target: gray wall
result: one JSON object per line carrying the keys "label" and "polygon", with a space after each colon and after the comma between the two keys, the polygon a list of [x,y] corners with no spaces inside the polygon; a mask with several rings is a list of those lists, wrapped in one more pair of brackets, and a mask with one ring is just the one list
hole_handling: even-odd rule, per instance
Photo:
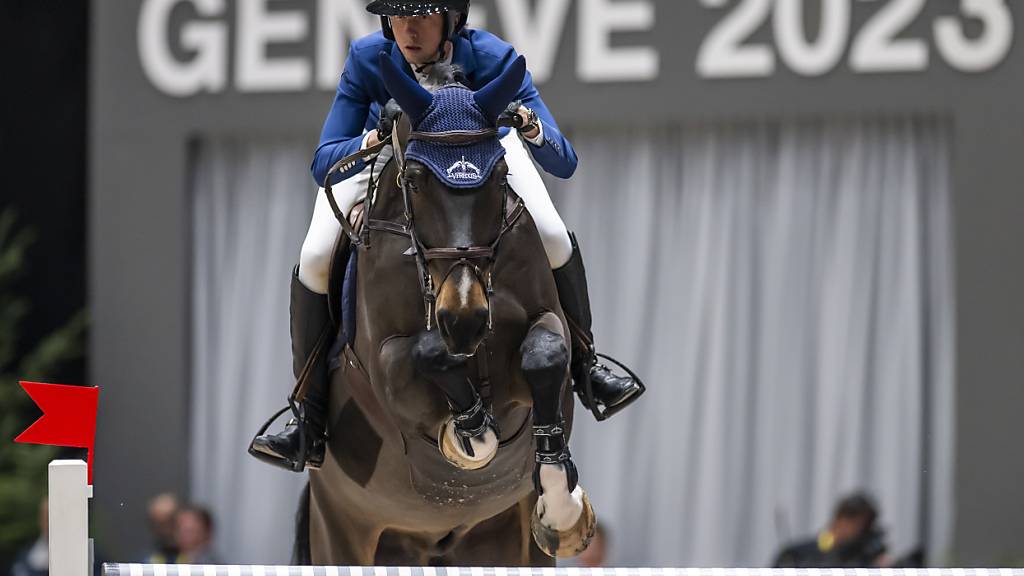
{"label": "gray wall", "polygon": [[[629,79],[629,69],[619,81],[583,82],[580,62],[594,55],[579,43],[578,29],[608,8],[602,0],[573,0],[560,38],[551,81],[541,88],[562,125],[616,125],[900,114],[911,112],[947,114],[955,126],[954,176],[957,273],[956,539],[954,561],[963,565],[989,565],[1024,559],[1019,533],[1024,504],[1018,488],[1024,476],[1024,420],[1016,414],[1024,402],[1024,304],[1024,264],[1018,249],[1024,245],[1024,164],[1018,160],[1024,144],[1024,49],[1017,40],[994,68],[975,74],[956,70],[940,55],[931,27],[941,17],[957,14],[959,1],[929,1],[899,38],[922,38],[929,55],[927,66],[917,72],[857,73],[850,66],[847,49],[836,66],[813,78],[796,74],[780,61],[772,74],[758,78],[707,79],[697,74],[697,55],[709,34],[738,3],[719,10],[703,7],[712,2],[633,0],[654,7],[651,29],[615,34],[613,47],[648,45],[658,52],[658,69],[652,80]],[[94,323],[91,354],[92,381],[103,387],[95,469],[97,511],[110,551],[126,561],[146,543],[142,527],[145,498],[162,489],[187,491],[188,453],[190,211],[188,175],[189,141],[207,136],[298,136],[308,140],[312,151],[332,91],[314,89],[317,32],[313,2],[274,1],[273,10],[298,10],[309,26],[301,41],[271,46],[272,58],[300,58],[312,71],[308,83],[256,92],[241,80],[237,1],[205,0],[213,16],[198,16],[191,2],[175,3],[166,27],[169,49],[180,62],[195,56],[179,39],[182,27],[198,22],[226,34],[223,87],[175,98],[155,86],[141,64],[138,33],[141,7],[159,5],[158,1],[93,0],[90,162],[90,296]],[[885,2],[852,2],[853,29],[861,33]],[[781,53],[770,23],[759,26],[749,42],[764,43],[771,54]],[[490,30],[509,34],[492,1],[473,2],[487,11]],[[1014,35],[1024,34],[1024,6],[1009,1]],[[980,20],[968,20],[968,34],[989,34]]]}

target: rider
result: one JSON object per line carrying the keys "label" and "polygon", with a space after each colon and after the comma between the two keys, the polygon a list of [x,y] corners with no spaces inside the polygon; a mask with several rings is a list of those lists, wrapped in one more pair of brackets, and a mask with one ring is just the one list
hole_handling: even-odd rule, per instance
{"label": "rider", "polygon": [[[380,78],[378,53],[387,51],[398,65],[429,88],[431,67],[439,62],[458,66],[469,89],[479,89],[496,77],[518,57],[512,46],[488,32],[466,28],[470,0],[373,0],[366,9],[381,18],[381,31],[353,42],[331,109],[326,119],[312,165],[313,178],[322,185],[329,170],[338,160],[390,138],[391,118],[382,110],[390,98]],[[509,169],[508,182],[525,203],[537,227],[554,276],[561,303],[573,333],[572,374],[578,389],[589,375],[594,401],[607,410],[621,408],[643,390],[633,378],[617,375],[598,362],[592,347],[591,314],[584,267],[575,238],[568,232],[526,150],[543,169],[556,177],[569,178],[578,164],[573,147],[561,133],[527,73],[517,99],[505,114],[511,120],[519,114],[518,131],[501,130]],[[315,352],[318,337],[329,322],[327,291],[330,262],[341,228],[323,192],[317,196],[314,212],[291,286],[291,331],[295,377],[306,368],[314,369],[303,403],[306,416],[309,467],[318,467],[324,453],[327,371],[325,358],[314,358],[310,367],[306,362]],[[266,458],[288,468],[301,470],[302,447],[298,427],[293,419],[281,434],[257,436],[252,447]],[[346,215],[365,195],[372,168],[362,160],[348,170],[333,175],[332,185],[338,204]]]}

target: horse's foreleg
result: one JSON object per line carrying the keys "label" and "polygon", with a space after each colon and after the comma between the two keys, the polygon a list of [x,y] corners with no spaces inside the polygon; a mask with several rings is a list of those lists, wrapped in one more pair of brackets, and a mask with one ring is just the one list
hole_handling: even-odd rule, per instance
{"label": "horse's foreleg", "polygon": [[523,374],[530,387],[533,401],[533,432],[536,443],[537,464],[534,474],[534,483],[539,496],[532,520],[533,535],[539,547],[552,556],[573,556],[585,550],[593,534],[595,522],[593,511],[584,491],[578,484],[578,473],[571,459],[565,437],[565,424],[561,410],[563,389],[568,377],[569,352],[560,320],[553,313],[545,313],[534,323],[521,347]]}
{"label": "horse's foreleg", "polygon": [[439,433],[439,447],[446,458],[455,466],[465,469],[478,469],[487,465],[495,456],[499,443],[493,418],[484,406],[476,389],[468,375],[467,359],[449,354],[438,330],[421,332],[412,353],[417,373],[441,389],[448,401],[453,415],[442,426]]}

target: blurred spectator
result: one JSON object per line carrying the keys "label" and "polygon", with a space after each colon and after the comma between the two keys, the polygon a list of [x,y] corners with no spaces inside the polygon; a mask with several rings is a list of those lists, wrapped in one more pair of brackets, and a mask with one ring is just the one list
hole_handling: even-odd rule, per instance
{"label": "blurred spectator", "polygon": [[19,553],[11,569],[11,576],[44,576],[48,574],[48,502],[45,497],[40,503],[38,521],[40,533],[39,538],[29,547]]}
{"label": "blurred spectator", "polygon": [[883,532],[876,524],[879,513],[872,499],[867,494],[857,493],[842,499],[837,505],[830,525],[815,538],[788,546],[779,553],[774,563],[774,567],[815,568],[831,567],[844,568],[858,568],[883,567],[889,564]]}
{"label": "blurred spectator", "polygon": [[574,565],[579,567],[592,568],[604,567],[606,564],[609,541],[608,534],[604,526],[601,522],[597,522],[595,529],[595,533],[587,549],[577,557]]}
{"label": "blurred spectator", "polygon": [[144,559],[144,563],[157,564],[171,563],[178,556],[178,548],[175,542],[175,519],[179,506],[176,496],[170,493],[162,493],[150,500],[148,508],[148,518],[150,529],[153,539],[153,550]]}
{"label": "blurred spectator", "polygon": [[178,550],[176,563],[189,564],[218,564],[211,549],[214,526],[212,517],[209,511],[203,508],[195,506],[188,506],[179,510],[175,518],[175,540]]}

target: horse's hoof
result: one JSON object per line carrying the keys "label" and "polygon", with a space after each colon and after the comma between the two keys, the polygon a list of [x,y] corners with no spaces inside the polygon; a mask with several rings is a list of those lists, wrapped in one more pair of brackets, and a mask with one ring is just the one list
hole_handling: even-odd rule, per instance
{"label": "horse's hoof", "polygon": [[575,525],[570,529],[559,531],[546,526],[542,523],[536,507],[531,519],[531,530],[534,540],[540,549],[551,557],[574,557],[586,550],[595,533],[596,519],[594,511],[587,495],[580,487],[582,494],[582,501],[583,509]]}
{"label": "horse's hoof", "polygon": [[454,419],[449,416],[442,425],[439,434],[438,446],[443,456],[455,467],[465,470],[478,470],[487,466],[495,457],[497,450],[497,441],[494,449],[483,455],[470,456],[464,452],[461,446],[459,437],[456,433]]}

